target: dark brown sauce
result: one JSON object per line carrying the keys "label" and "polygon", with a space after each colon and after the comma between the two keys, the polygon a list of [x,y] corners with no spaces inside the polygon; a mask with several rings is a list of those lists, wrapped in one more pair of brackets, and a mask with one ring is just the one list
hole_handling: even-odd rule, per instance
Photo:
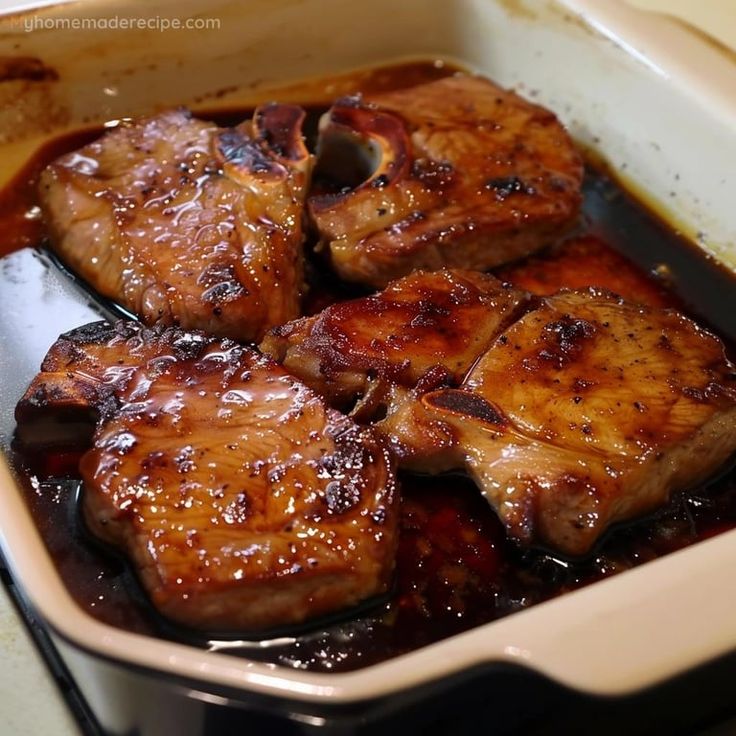
{"label": "dark brown sauce", "polygon": [[[625,570],[736,527],[736,474],[732,470],[703,489],[687,489],[654,517],[612,531],[587,561],[572,563],[538,551],[521,551],[508,541],[500,523],[471,482],[459,476],[429,478],[406,475],[402,478],[403,502],[395,595],[389,603],[365,615],[265,646],[231,642],[212,642],[209,647],[290,667],[327,671],[348,671],[378,662],[490,621]],[[604,171],[590,166],[586,177],[583,231],[639,264],[636,279],[650,284],[652,270],[668,277],[651,284],[652,292],[662,292],[663,285],[674,290],[673,298],[732,340],[735,336],[736,291],[733,277],[682,239],[624,191]],[[172,631],[162,632],[125,564],[93,546],[80,527],[76,513],[76,456],[54,455],[35,459],[12,457],[23,480],[29,504],[50,553],[75,600],[92,615],[109,624],[136,632],[170,636]],[[0,254],[39,241],[44,235],[39,223],[23,216],[34,204],[37,175],[48,161],[93,139],[100,131],[86,131],[49,142],[0,195]],[[451,68],[417,64],[373,73],[364,89],[393,89],[445,75]],[[333,301],[355,293],[322,276],[324,269],[310,268],[311,288],[304,311],[314,312]],[[245,109],[207,114],[222,124],[237,123],[249,114]],[[310,133],[323,107],[310,107]],[[38,483],[36,477],[54,479]],[[585,271],[585,259],[577,265]]]}

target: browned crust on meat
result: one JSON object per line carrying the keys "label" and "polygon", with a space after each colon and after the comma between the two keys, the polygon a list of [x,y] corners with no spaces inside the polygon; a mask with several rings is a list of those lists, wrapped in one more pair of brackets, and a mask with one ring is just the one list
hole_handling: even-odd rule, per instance
{"label": "browned crust on meat", "polygon": [[380,150],[379,164],[367,180],[349,191],[311,197],[308,207],[332,262],[340,277],[380,287],[415,269],[465,268],[483,271],[526,255],[547,244],[575,222],[581,202],[582,159],[553,113],[479,77],[458,75],[406,90],[373,96],[364,101],[352,99],[338,101],[322,122],[322,148],[328,147],[331,138],[351,136]]}
{"label": "browned crust on meat", "polygon": [[[377,294],[331,305],[318,315],[293,322],[274,329],[262,342],[260,348],[325,397],[334,406],[345,408],[368,396],[374,409],[391,405],[402,391],[411,390],[422,393],[441,386],[456,385],[502,329],[512,322],[526,304],[526,295],[503,284],[490,275],[465,270],[444,270],[428,273],[419,271],[396,281]],[[362,421],[372,418],[364,400],[360,402]]]}
{"label": "browned crust on meat", "polygon": [[79,464],[85,484],[83,511],[91,532],[126,552],[157,609],[174,621],[205,630],[254,631],[293,625],[351,607],[386,592],[390,586],[397,536],[397,491],[393,458],[371,428],[362,428],[343,415],[326,407],[320,398],[268,358],[233,342],[160,326],[151,329],[127,322],[111,326],[97,323],[65,334],[49,352],[42,371],[16,409],[21,439],[33,444],[44,421],[52,423],[71,407],[90,416],[95,436],[78,437],[78,444],[93,443]]}
{"label": "browned crust on meat", "polygon": [[193,118],[190,112],[181,108],[120,125],[88,145],[53,162],[42,172],[39,184],[40,200],[53,246],[65,264],[102,295],[112,299],[150,325],[160,322],[245,341],[259,340],[269,328],[298,316],[303,285],[303,213],[312,160],[300,134],[305,112],[298,106],[270,104],[256,108],[254,119],[228,129]]}

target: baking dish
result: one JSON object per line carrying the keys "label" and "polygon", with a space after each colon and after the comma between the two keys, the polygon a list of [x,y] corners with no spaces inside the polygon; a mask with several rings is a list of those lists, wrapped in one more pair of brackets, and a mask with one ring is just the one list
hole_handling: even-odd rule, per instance
{"label": "baking dish", "polygon": [[[50,71],[43,81],[10,79],[0,83],[0,176],[7,179],[46,136],[77,127],[181,103],[204,107],[241,105],[275,95],[274,86],[411,57],[447,58],[517,88],[556,110],[577,140],[592,148],[660,213],[726,266],[736,267],[736,213],[731,205],[736,141],[736,79],[732,61],[675,25],[659,24],[614,2],[519,0],[405,0],[400,5],[384,0],[358,5],[337,0],[208,4],[206,2],[82,2],[36,12],[35,18],[104,17],[217,17],[220,28],[196,32],[95,30],[45,26],[26,34],[21,16],[7,17],[0,27],[0,57],[39,57]],[[528,672],[581,692],[607,697],[630,695],[691,671],[736,649],[736,580],[724,572],[736,561],[736,532],[728,533],[550,602],[389,661],[349,673],[331,675],[279,668],[114,629],[88,616],[73,602],[53,565],[5,465],[0,470],[0,527],[4,554],[15,578],[49,630],[62,656],[104,728],[113,733],[198,733],[218,722],[222,706],[247,714],[251,723],[304,731],[329,729],[342,733],[385,722],[418,729],[430,713],[439,719],[462,694],[482,718],[517,691],[528,697],[542,686]],[[2,389],[17,397],[36,366],[12,370],[5,358]],[[55,334],[85,320],[67,313]]]}

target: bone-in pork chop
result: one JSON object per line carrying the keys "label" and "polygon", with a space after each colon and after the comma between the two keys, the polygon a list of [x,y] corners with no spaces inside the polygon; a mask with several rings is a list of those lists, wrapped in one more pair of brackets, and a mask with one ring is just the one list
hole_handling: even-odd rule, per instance
{"label": "bone-in pork chop", "polygon": [[[43,430],[50,423],[78,431],[77,441],[91,447],[81,459],[84,516],[91,532],[127,552],[155,606],[170,619],[206,630],[261,630],[301,623],[313,617],[336,612],[388,591],[394,563],[398,500],[391,458],[371,430],[330,409],[312,391],[251,348],[175,328],[144,328],[128,322],[111,327],[100,322],[65,334],[51,349],[37,377],[17,407],[18,437],[25,445],[60,441],[58,430],[49,435]],[[93,421],[85,425],[79,420],[85,415]]]}
{"label": "bone-in pork chop", "polygon": [[192,117],[186,110],[176,110],[118,126],[94,142],[51,163],[40,176],[40,198],[54,249],[68,266],[104,296],[113,299],[150,325],[158,321],[241,340],[259,340],[268,328],[298,316],[302,281],[302,215],[312,161],[300,137],[303,111],[295,106],[270,104],[257,109],[252,120],[227,130]]}
{"label": "bone-in pork chop", "polygon": [[[458,75],[408,89],[360,98],[345,98],[337,102],[320,122],[319,169],[338,184],[334,193],[316,194],[309,199],[310,213],[336,272],[345,279],[379,287],[416,269],[436,270],[445,267],[485,270],[531,253],[557,237],[576,220],[581,202],[582,160],[569,137],[553,113],[480,77]],[[356,148],[366,161],[351,168],[345,162],[357,159]],[[355,187],[353,179],[364,179]]]}
{"label": "bone-in pork chop", "polygon": [[516,540],[545,545],[568,555],[584,555],[611,524],[645,514],[665,503],[672,492],[693,487],[717,471],[736,450],[736,368],[727,360],[721,341],[678,312],[631,304],[604,292],[569,291],[548,298],[504,331],[471,370],[460,388],[431,391],[387,418],[381,427],[404,456],[404,463],[424,471],[468,470]]}

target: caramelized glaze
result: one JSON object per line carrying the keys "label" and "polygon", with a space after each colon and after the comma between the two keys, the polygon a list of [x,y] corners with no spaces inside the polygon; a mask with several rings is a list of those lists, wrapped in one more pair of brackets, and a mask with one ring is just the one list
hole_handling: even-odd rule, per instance
{"label": "caramelized glaze", "polygon": [[148,324],[174,324],[244,341],[259,339],[267,329],[299,315],[303,268],[303,208],[313,159],[304,146],[300,129],[304,114],[298,106],[273,104],[258,107],[252,118],[228,129],[195,119],[185,110],[175,110],[118,126],[87,146],[54,160],[40,176],[41,205],[53,248],[66,265],[100,294],[115,301]]}
{"label": "caramelized glaze", "polygon": [[76,443],[88,449],[78,465],[84,484],[82,508],[86,523],[95,536],[124,551],[156,609],[171,620],[200,630],[251,631],[271,630],[347,609],[388,591],[394,564],[398,499],[391,456],[369,428],[360,428],[342,414],[328,409],[317,395],[251,348],[174,328],[143,328],[138,323],[120,322],[113,326],[97,322],[63,335],[50,350],[39,373],[17,406],[18,438],[25,450],[58,446],[44,431],[44,425],[75,408],[96,417],[94,436],[81,432]]}
{"label": "caramelized glaze", "polygon": [[320,135],[321,168],[338,181],[345,178],[342,168],[344,147],[357,144],[366,149],[367,171],[345,189],[309,197],[310,212],[335,272],[343,279],[378,287],[418,269],[437,270],[443,267],[485,270],[534,252],[574,224],[580,207],[583,166],[579,153],[554,114],[478,76],[458,75],[403,91],[339,100],[322,120]]}
{"label": "caramelized glaze", "polygon": [[445,270],[434,272],[417,272],[396,281],[375,295],[339,302],[328,307],[317,316],[301,319],[274,329],[261,344],[260,349],[273,357],[338,407],[349,408],[360,398],[360,406],[354,409],[363,419],[370,419],[380,407],[388,414],[405,391],[416,388],[421,381],[426,391],[433,386],[459,382],[478,357],[518,312],[525,300],[524,293],[505,286],[493,276],[472,271]]}
{"label": "caramelized glaze", "polygon": [[510,536],[525,544],[534,543],[566,556],[586,555],[610,524],[644,515],[665,504],[672,492],[696,486],[718,472],[736,450],[736,368],[725,357],[723,343],[680,313],[632,304],[603,291],[565,291],[547,298],[504,331],[467,374],[459,390],[443,389],[423,396],[415,409],[409,408],[388,419],[405,444],[431,456],[439,422],[443,428],[439,449],[446,469],[467,469],[504,523]]}
{"label": "caramelized glaze", "polygon": [[[613,531],[587,560],[570,563],[537,551],[521,552],[506,538],[501,524],[469,480],[453,475],[432,478],[402,476],[402,509],[396,593],[392,601],[379,611],[265,647],[260,643],[212,641],[209,648],[285,666],[324,671],[349,671],[390,658],[629,569],[722,532],[736,528],[736,475],[731,471],[707,486],[677,496],[653,518]],[[560,270],[556,286],[589,284],[621,289],[622,262],[634,277],[638,299],[662,293],[662,281],[653,279],[651,272],[667,275],[665,299],[683,300],[701,319],[733,337],[736,291],[732,277],[679,237],[613,182],[611,176],[599,168],[588,167],[584,189],[585,230],[595,233],[605,248],[612,248],[620,259],[615,272],[600,268],[598,247],[577,251]],[[11,456],[24,482],[25,495],[50,553],[76,602],[98,619],[131,631],[163,635],[124,564],[90,544],[75,515],[76,469],[78,454],[67,452],[50,455]],[[99,130],[77,133],[49,142],[0,195],[3,231],[0,253],[35,242],[42,232],[39,220],[26,221],[23,214],[36,203],[34,178],[47,162],[98,137]],[[400,88],[447,75],[453,67],[422,64],[373,72],[336,90],[335,94]],[[315,313],[330,303],[360,294],[332,278],[318,259],[306,265],[310,285],[304,312]],[[540,276],[538,260],[523,284],[525,261],[514,267],[514,281],[527,288]],[[221,111],[204,117],[227,125],[244,119],[248,111]],[[311,108],[306,128],[313,131],[324,106]],[[323,100],[329,85],[320,85],[318,97]],[[565,261],[565,245],[556,252]]]}
{"label": "caramelized glaze", "polygon": [[553,294],[563,288],[585,288],[596,285],[602,286],[632,302],[655,307],[682,307],[681,302],[672,292],[665,289],[663,285],[641,271],[630,261],[617,252],[600,237],[588,235],[571,239],[522,261],[499,269],[496,274],[499,278],[536,295],[544,296]]}

